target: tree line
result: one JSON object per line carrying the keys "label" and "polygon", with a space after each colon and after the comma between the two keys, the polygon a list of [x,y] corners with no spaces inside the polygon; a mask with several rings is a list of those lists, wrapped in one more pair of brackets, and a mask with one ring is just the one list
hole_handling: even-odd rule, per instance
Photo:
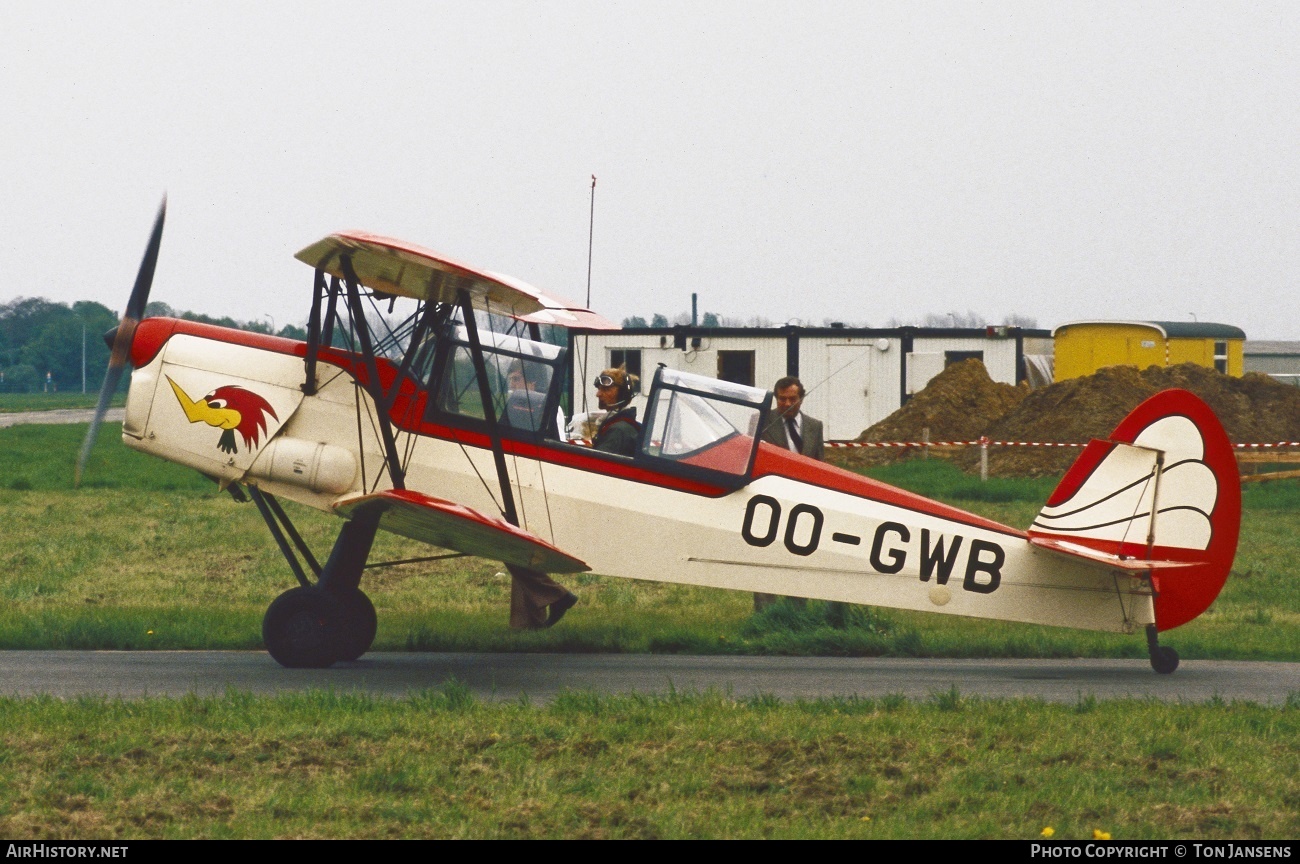
{"label": "tree line", "polygon": [[[104,305],[91,301],[78,301],[70,305],[39,297],[19,298],[0,305],[0,392],[79,392],[83,386],[89,393],[98,390],[105,374],[110,353],[103,334],[118,327],[119,315]],[[217,318],[187,311],[176,310],[164,303],[154,302],[146,306],[146,316],[162,316],[180,318],[255,332],[272,333],[271,325],[259,321],[241,321],[228,317]],[[287,325],[277,330],[277,335],[298,339],[306,339],[305,328]]]}
{"label": "tree line", "polygon": [[[929,328],[982,328],[992,323],[979,313],[969,310],[964,314],[955,312],[943,313],[931,313],[906,319],[892,318],[883,326],[890,329],[905,326],[917,326]],[[733,328],[765,328],[777,326],[773,321],[762,316],[743,318],[706,312],[700,316],[699,326],[706,328],[728,327]],[[621,319],[624,328],[658,328],[691,324],[691,313],[679,313],[671,318],[661,313],[654,313],[649,320],[638,314]],[[1005,316],[1002,325],[1033,329],[1037,327],[1036,318],[1013,313]],[[848,327],[867,328],[871,326],[868,322],[826,318],[821,321],[820,327],[843,324]],[[784,323],[797,324],[804,327],[818,326],[815,322],[796,318]]]}
{"label": "tree line", "polygon": [[[776,326],[775,322],[762,316],[754,316],[747,318],[724,315],[714,312],[704,312],[699,317],[699,326],[709,328],[730,327],[728,328],[754,327],[763,328]],[[624,328],[666,327],[691,324],[691,314],[684,312],[671,317],[658,313],[653,313],[649,320],[642,316],[635,315],[624,318],[621,323]]]}

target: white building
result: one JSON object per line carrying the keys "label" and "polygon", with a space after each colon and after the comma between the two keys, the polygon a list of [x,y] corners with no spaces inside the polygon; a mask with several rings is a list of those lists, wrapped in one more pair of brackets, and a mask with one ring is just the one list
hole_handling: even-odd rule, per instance
{"label": "white building", "polygon": [[1245,372],[1256,372],[1267,374],[1284,383],[1300,386],[1300,342],[1286,341],[1246,340],[1243,352],[1243,364]]}
{"label": "white building", "polygon": [[993,380],[1010,384],[1025,380],[1037,357],[1051,354],[1050,331],[1012,327],[962,328],[847,328],[843,327],[715,328],[679,326],[667,328],[631,328],[610,332],[572,331],[572,383],[576,410],[583,410],[583,393],[589,408],[595,408],[591,380],[605,367],[625,365],[642,379],[642,394],[648,392],[656,366],[699,373],[747,385],[771,388],[779,377],[797,375],[806,387],[805,412],[824,421],[827,440],[852,439],[899,408],[948,364],[973,357],[982,360]]}

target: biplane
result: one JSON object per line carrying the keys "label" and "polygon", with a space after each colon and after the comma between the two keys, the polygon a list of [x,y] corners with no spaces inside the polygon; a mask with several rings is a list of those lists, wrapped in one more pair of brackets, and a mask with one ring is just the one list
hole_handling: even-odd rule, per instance
{"label": "biplane", "polygon": [[[604,453],[568,439],[563,421],[572,367],[565,331],[615,329],[596,314],[512,278],[472,267],[416,245],[359,232],[334,233],[296,253],[313,274],[305,342],[169,318],[142,318],[162,237],[163,202],[125,315],[113,336],[113,357],[89,441],[126,365],[132,367],[122,435],[127,446],[196,469],[255,503],[298,582],[268,607],[262,631],[269,654],[286,667],[324,666],[361,657],[375,638],[377,613],[361,586],[373,540],[382,529],[455,553],[498,559],[517,572],[560,574],[580,572],[1103,631],[1145,632],[1152,666],[1160,674],[1174,671],[1179,657],[1157,637],[1206,611],[1227,579],[1239,536],[1240,496],[1234,452],[1213,411],[1188,391],[1166,390],[1138,406],[1107,439],[1088,443],[1027,531],[1020,530],[761,442],[757,433],[773,410],[771,392],[660,367],[654,374],[634,455]],[[323,564],[309,549],[281,504],[282,498],[343,518],[338,538]]]}

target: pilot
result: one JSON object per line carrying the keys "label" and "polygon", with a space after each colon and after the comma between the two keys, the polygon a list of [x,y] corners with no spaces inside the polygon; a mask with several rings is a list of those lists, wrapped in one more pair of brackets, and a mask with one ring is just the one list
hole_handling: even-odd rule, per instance
{"label": "pilot", "polygon": [[638,390],[639,378],[627,372],[625,367],[607,369],[596,378],[594,384],[600,408],[611,412],[601,423],[592,441],[593,448],[607,452],[628,456],[634,455],[640,435],[641,425],[636,419],[636,408],[630,404]]}
{"label": "pilot", "polygon": [[507,371],[508,394],[504,414],[504,421],[514,427],[531,431],[536,431],[542,427],[542,413],[546,400],[546,385],[538,380],[546,371],[537,364],[514,360]]}

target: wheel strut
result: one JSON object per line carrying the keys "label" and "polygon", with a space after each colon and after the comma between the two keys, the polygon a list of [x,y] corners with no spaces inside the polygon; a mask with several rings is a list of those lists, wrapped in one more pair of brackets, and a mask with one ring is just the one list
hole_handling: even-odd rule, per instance
{"label": "wheel strut", "polygon": [[[327,561],[318,571],[318,581],[313,585],[308,582],[299,565],[293,568],[301,585],[280,595],[269,607],[263,621],[263,639],[274,660],[287,667],[327,667],[340,660],[351,661],[360,657],[372,644],[377,629],[374,605],[359,588],[360,578],[378,529],[380,513],[363,511],[344,524]],[[254,496],[290,565],[297,565],[262,496]],[[316,561],[305,552],[314,570]]]}

